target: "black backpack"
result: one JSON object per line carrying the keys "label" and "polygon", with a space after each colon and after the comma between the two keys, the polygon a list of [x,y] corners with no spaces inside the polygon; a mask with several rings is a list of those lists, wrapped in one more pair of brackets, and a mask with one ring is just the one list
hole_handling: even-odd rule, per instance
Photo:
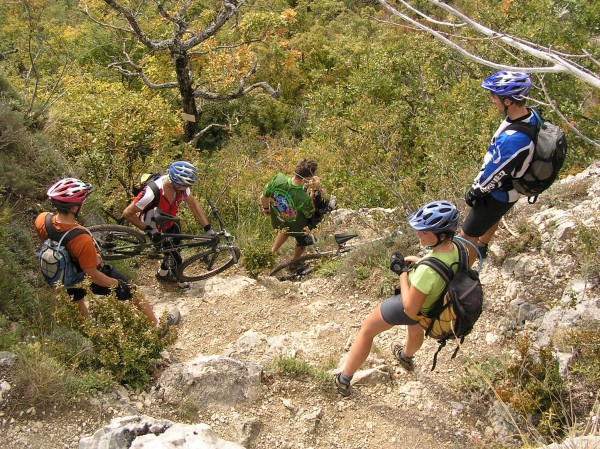
{"label": "black backpack", "polygon": [[150,188],[154,194],[154,200],[143,211],[144,213],[149,210],[152,209],[158,205],[160,198],[160,191],[155,181],[163,175],[159,173],[145,173],[135,180],[132,186],[132,193],[135,199],[144,189],[146,187]]}
{"label": "black backpack", "polygon": [[326,215],[328,213],[336,209],[336,204],[335,197],[331,194],[327,200],[323,196],[323,191],[318,189],[315,193],[313,203],[314,201],[315,210],[314,214],[308,219],[307,227],[312,230],[316,228],[322,221]]}
{"label": "black backpack", "polygon": [[[483,298],[483,292],[477,271],[468,266],[468,251],[463,242],[456,238],[452,241],[457,246],[459,255],[458,268],[456,273],[439,259],[432,257],[425,258],[416,265],[426,265],[436,271],[446,281],[446,287],[433,307],[427,314],[419,316],[419,323],[425,331],[427,336],[439,340],[439,346],[433,358],[432,372],[437,364],[437,355],[449,339],[460,339],[460,344],[464,343],[464,338],[471,332],[475,323],[478,319],[482,312]],[[460,347],[458,344],[451,358],[455,358]]]}
{"label": "black backpack", "polygon": [[512,180],[513,188],[522,194],[528,196],[531,204],[535,203],[538,195],[551,186],[556,179],[565,161],[567,149],[566,137],[560,128],[552,123],[542,118],[536,110],[532,110],[539,123],[535,125],[520,121],[510,124],[505,130],[513,130],[523,133],[530,137],[534,144],[534,155],[524,174],[520,177]]}

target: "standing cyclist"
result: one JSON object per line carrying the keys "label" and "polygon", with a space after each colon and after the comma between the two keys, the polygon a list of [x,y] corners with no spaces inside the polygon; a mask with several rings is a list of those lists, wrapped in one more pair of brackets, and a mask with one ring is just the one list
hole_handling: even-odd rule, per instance
{"label": "standing cyclist", "polygon": [[[181,233],[181,228],[178,222],[168,222],[159,226],[153,220],[155,206],[163,212],[173,216],[177,215],[180,205],[185,202],[191,210],[195,218],[202,224],[207,235],[215,235],[202,207],[190,191],[190,187],[194,185],[198,179],[197,170],[191,163],[184,161],[175,161],[169,167],[167,173],[154,181],[155,185],[154,189],[147,185],[126,208],[123,212],[123,216],[134,225],[145,232],[152,241],[156,243],[162,240],[162,234],[166,232],[175,233]],[[165,257],[156,275],[157,279],[174,282],[176,278],[177,266],[182,263],[182,258],[178,251],[173,251],[169,253],[176,265],[171,267]],[[185,282],[178,282],[179,288],[189,288],[189,284]]]}
{"label": "standing cyclist", "polygon": [[[335,376],[334,381],[338,391],[343,396],[351,395],[350,384],[353,376],[368,357],[375,337],[397,325],[407,325],[407,336],[404,345],[396,344],[392,347],[393,354],[403,368],[409,371],[414,370],[413,356],[423,344],[425,332],[419,324],[418,315],[424,315],[431,310],[446,287],[444,279],[432,268],[423,264],[409,271],[405,270],[399,275],[400,287],[400,294],[388,298],[379,305],[364,319],[352,345],[344,366],[341,372]],[[420,244],[432,250],[424,257],[435,257],[457,272],[459,256],[458,249],[452,240],[458,226],[459,214],[454,204],[447,201],[435,201],[425,205],[407,218],[409,225],[414,229]],[[414,263],[420,260],[417,256],[407,256],[404,261]]]}
{"label": "standing cyclist", "polygon": [[317,190],[310,187],[319,183],[319,178],[315,176],[318,166],[317,162],[311,159],[301,159],[296,165],[294,174],[291,178],[283,174],[279,173],[269,181],[260,198],[260,202],[263,214],[271,217],[272,228],[277,229],[277,234],[271,250],[275,254],[290,236],[295,237],[296,243],[293,259],[296,259],[302,255],[306,247],[312,245],[315,241],[313,236],[307,232],[310,217],[315,213],[314,196]]}
{"label": "standing cyclist", "polygon": [[[497,229],[501,218],[508,212],[521,195],[513,188],[512,180],[523,175],[532,159],[534,151],[534,144],[528,135],[514,130],[504,130],[512,123],[520,121],[535,125],[539,122],[536,117],[526,105],[526,97],[532,85],[529,75],[525,73],[505,71],[499,71],[483,81],[482,87],[490,92],[492,102],[505,118],[492,138],[479,173],[465,196],[466,203],[471,208],[462,226],[461,236],[478,246],[483,256],[487,253],[487,246]],[[469,246],[469,265],[473,263],[476,257],[474,249]]]}
{"label": "standing cyclist", "polygon": [[[153,326],[158,326],[158,321],[150,304],[139,292],[133,293],[134,288],[128,284],[128,279],[121,273],[107,264],[103,263],[97,251],[92,237],[88,232],[84,232],[70,240],[65,247],[75,263],[91,280],[91,289],[93,293],[106,296],[114,289],[118,300],[132,300],[133,304],[146,316]],[[48,189],[47,194],[57,213],[53,214],[46,212],[39,214],[35,221],[35,228],[39,238],[45,241],[48,237],[47,226],[51,226],[56,232],[62,233],[75,228],[84,228],[78,223],[77,218],[85,199],[94,190],[90,184],[74,178],[65,178],[55,183]],[[82,315],[86,317],[91,317],[84,299],[87,291],[84,287],[67,286],[66,291],[73,299]]]}

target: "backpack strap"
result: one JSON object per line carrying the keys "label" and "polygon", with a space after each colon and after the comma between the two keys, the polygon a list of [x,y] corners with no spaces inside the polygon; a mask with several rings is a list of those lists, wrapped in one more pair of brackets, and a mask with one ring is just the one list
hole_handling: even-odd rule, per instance
{"label": "backpack strap", "polygon": [[55,214],[48,213],[44,220],[45,227],[49,238],[54,241],[58,242],[58,246],[66,246],[72,240],[76,237],[85,233],[90,233],[82,227],[78,227],[72,228],[66,231],[58,231],[52,223],[52,219]]}
{"label": "backpack strap", "polygon": [[160,201],[160,190],[157,184],[154,180],[153,180],[148,183],[147,184],[145,188],[148,188],[153,192],[154,196],[153,200],[143,209],[141,213],[144,214],[148,211],[158,206],[158,205]]}
{"label": "backpack strap", "polygon": [[[438,273],[447,284],[451,281],[454,276],[454,271],[442,261],[434,257],[426,257],[420,261],[417,265],[425,265],[433,269]],[[466,269],[462,267],[466,267],[468,258],[468,254],[466,254],[466,248],[458,243],[453,241],[453,243],[457,246],[459,254],[459,269]],[[442,298],[445,293],[445,289],[441,296]],[[453,263],[453,265],[457,263]]]}
{"label": "backpack strap", "polygon": [[531,138],[535,146],[539,129],[538,125],[533,125],[529,123],[521,121],[517,121],[510,124],[503,130],[505,131],[510,130],[514,130],[522,133],[526,135]]}

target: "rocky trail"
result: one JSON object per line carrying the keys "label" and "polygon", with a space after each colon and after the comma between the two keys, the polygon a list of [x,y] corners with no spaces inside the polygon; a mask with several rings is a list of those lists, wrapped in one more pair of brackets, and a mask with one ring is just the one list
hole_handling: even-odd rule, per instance
{"label": "rocky trail", "polygon": [[[438,342],[428,339],[415,358],[417,368],[409,374],[394,361],[389,345],[404,339],[404,328],[397,327],[377,337],[369,359],[355,377],[358,381],[350,398],[339,397],[332,383],[305,376],[294,378],[270,373],[268,368],[280,357],[297,358],[315,367],[340,365],[363,319],[385,296],[350,286],[342,277],[313,277],[300,282],[278,281],[270,277],[249,278],[239,265],[208,281],[195,283],[186,292],[158,284],[153,275],[155,261],[148,264],[137,281],[158,313],[177,306],[182,314],[177,341],[168,351],[169,367],[164,368],[163,375],[178,366],[193,363],[200,356],[219,356],[219,360],[232,360],[232,370],[249,363],[263,371],[258,385],[247,389],[244,401],[233,398],[242,380],[229,382],[227,374],[212,380],[229,388],[231,397],[221,391],[221,401],[187,400],[184,394],[177,402],[167,400],[168,388],[158,382],[139,393],[125,386],[80,404],[67,411],[41,413],[33,408],[15,413],[5,407],[0,408],[0,447],[4,449],[61,449],[82,447],[80,441],[118,417],[140,415],[187,424],[205,423],[212,428],[214,444],[201,447],[238,447],[235,443],[254,449],[409,448],[432,449],[478,447],[497,447],[517,432],[507,424],[489,398],[484,399],[477,388],[469,388],[470,377],[464,366],[499,356],[518,330],[532,332],[541,327],[551,327],[528,301],[535,287],[551,281],[547,290],[568,288],[570,273],[542,269],[537,257],[522,255],[498,265],[493,261],[500,248],[492,246],[492,253],[481,274],[485,295],[484,312],[471,335],[467,337],[455,359],[450,359],[456,343],[451,343],[440,353],[436,370],[429,371]],[[591,206],[598,217],[598,186],[589,189]],[[552,236],[561,228],[554,215]],[[135,447],[193,447],[182,445]],[[378,280],[375,272],[369,282],[376,284]],[[596,289],[591,299],[598,302]]]}

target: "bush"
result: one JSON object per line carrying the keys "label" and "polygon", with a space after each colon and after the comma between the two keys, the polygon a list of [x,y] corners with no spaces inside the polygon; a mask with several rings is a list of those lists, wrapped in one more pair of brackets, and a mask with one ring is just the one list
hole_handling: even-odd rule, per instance
{"label": "bush", "polygon": [[[147,384],[151,377],[148,369],[152,363],[161,358],[160,353],[169,344],[173,343],[176,337],[174,329],[170,328],[167,338],[159,339],[157,331],[151,327],[146,317],[129,301],[119,301],[111,295],[97,299],[90,298],[89,309],[94,319],[83,321],[83,333],[93,344],[96,351],[96,365],[110,372],[117,382],[128,384],[135,388],[140,388]],[[161,322],[166,321],[166,316],[162,316]]]}
{"label": "bush", "polygon": [[243,249],[244,258],[243,256],[243,264],[249,276],[256,279],[265,269],[273,267],[275,260],[275,255],[271,252],[269,243],[264,242],[252,242]]}
{"label": "bush", "polygon": [[335,361],[331,360],[327,361],[324,366],[314,367],[304,360],[288,356],[280,356],[271,362],[266,368],[266,372],[271,375],[276,375],[288,377],[296,379],[305,379],[307,378],[315,380],[324,387],[330,387],[332,378],[329,371],[335,367]]}
{"label": "bush", "polygon": [[567,410],[564,405],[563,382],[559,374],[558,364],[554,357],[550,348],[544,348],[534,351],[529,338],[525,337],[518,341],[517,350],[519,356],[509,361],[506,367],[506,376],[496,389],[499,398],[508,403],[523,417],[525,422],[531,423],[540,435],[554,439],[562,437],[569,426],[570,420]]}
{"label": "bush", "polygon": [[61,408],[65,407],[79,397],[95,390],[107,390],[111,384],[111,380],[105,371],[76,372],[69,370],[59,361],[43,351],[42,345],[38,340],[28,344],[22,345],[17,348],[16,383],[21,396],[21,400],[24,406],[34,406],[38,409],[52,407]]}

